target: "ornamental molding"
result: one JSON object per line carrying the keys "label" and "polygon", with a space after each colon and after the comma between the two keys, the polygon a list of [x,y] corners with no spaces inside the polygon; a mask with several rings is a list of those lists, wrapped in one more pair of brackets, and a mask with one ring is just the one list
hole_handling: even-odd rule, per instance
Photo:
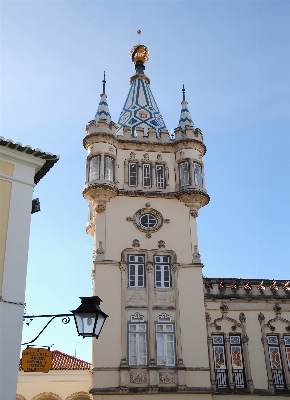
{"label": "ornamental molding", "polygon": [[[140,231],[146,233],[146,238],[150,238],[152,233],[154,233],[161,229],[163,225],[164,220],[162,214],[158,211],[156,209],[152,208],[150,203],[146,203],[145,208],[140,209],[136,211],[133,217],[128,217],[125,219],[129,222],[133,222],[134,226]],[[153,215],[156,219],[157,220],[157,224],[153,227],[149,227],[147,228],[142,226],[140,222],[140,218],[145,214],[149,214]],[[164,242],[164,246],[165,248],[165,244]]]}
{"label": "ornamental molding", "polygon": [[163,373],[159,373],[159,383],[164,384],[174,384],[176,379],[175,377],[175,373],[171,372],[161,372]]}
{"label": "ornamental molding", "polygon": [[86,392],[82,391],[80,392],[76,392],[67,397],[65,400],[78,400],[80,397],[83,398],[90,400],[93,398]]}
{"label": "ornamental molding", "polygon": [[135,314],[131,315],[130,320],[132,322],[144,322],[144,315],[140,314],[139,312],[135,312]]}
{"label": "ornamental molding", "polygon": [[92,132],[87,135],[83,140],[83,145],[87,151],[89,146],[95,143],[102,142],[108,143],[118,149],[131,150],[129,149],[135,150],[136,146],[141,147],[137,150],[162,152],[162,150],[166,150],[166,152],[174,153],[185,148],[194,148],[199,151],[203,156],[206,152],[206,147],[203,142],[197,139],[186,137],[178,139],[173,140],[168,138],[164,140],[156,137],[152,138],[153,137],[134,137],[127,135],[116,137],[113,133],[99,132]]}
{"label": "ornamental molding", "polygon": [[[287,332],[290,332],[290,321],[281,317],[282,309],[282,307],[277,303],[276,302],[273,308],[273,309],[275,313],[275,318],[270,319],[265,325],[265,327],[268,327],[273,333],[275,330],[275,326],[272,324],[278,321],[279,321],[288,325],[285,328]],[[258,317],[260,324],[265,323],[265,318],[263,314],[262,313],[260,313]],[[262,314],[262,316],[260,316],[260,314]]]}
{"label": "ornamental molding", "polygon": [[133,384],[146,384],[147,382],[147,373],[141,371],[137,371],[130,374],[130,383]]}
{"label": "ornamental molding", "polygon": [[16,400],[27,400],[25,397],[19,394],[16,394]]}
{"label": "ornamental molding", "polygon": [[33,397],[31,400],[40,400],[50,398],[48,399],[55,400],[62,400],[62,398],[58,395],[56,393],[50,392],[43,392]]}
{"label": "ornamental molding", "polygon": [[[244,313],[240,313],[239,320],[240,318],[240,323],[236,320],[227,316],[228,310],[229,312],[228,306],[226,303],[222,302],[220,306],[221,314],[222,312],[222,317],[217,318],[208,326],[213,327],[217,330],[221,330],[221,326],[217,323],[225,320],[229,322],[233,323],[232,330],[236,330],[237,327],[242,328],[244,328],[244,323],[246,319],[245,318]],[[207,322],[210,322],[210,316],[209,313],[206,317]]]}

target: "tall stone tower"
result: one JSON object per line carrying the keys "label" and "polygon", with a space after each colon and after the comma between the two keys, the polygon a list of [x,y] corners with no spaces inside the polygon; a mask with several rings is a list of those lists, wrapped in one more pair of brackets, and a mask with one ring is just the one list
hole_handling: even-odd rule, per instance
{"label": "tall stone tower", "polygon": [[106,395],[108,399],[120,393],[131,398],[135,394],[163,399],[169,393],[182,394],[189,393],[197,398],[210,398],[210,380],[202,276],[202,265],[198,249],[196,220],[199,209],[210,201],[205,188],[203,157],[206,151],[201,130],[194,127],[185,96],[184,86],[180,118],[174,136],[169,134],[150,88],[150,79],[144,74],[145,64],[149,57],[148,49],[143,45],[135,45],[130,53],[136,72],[130,79],[130,89],[117,124],[111,120],[103,78],[103,91],[95,118],[88,123],[83,143],[88,152],[86,182],[83,194],[88,202],[88,214],[87,233],[94,236],[93,290],[103,301],[103,308],[109,317],[98,340],[93,341],[93,372],[92,393],[96,399]]}

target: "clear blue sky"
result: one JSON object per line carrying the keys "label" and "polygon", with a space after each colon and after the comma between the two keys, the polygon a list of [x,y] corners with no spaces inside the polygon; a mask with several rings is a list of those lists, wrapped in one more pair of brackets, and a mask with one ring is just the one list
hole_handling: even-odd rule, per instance
{"label": "clear blue sky", "polygon": [[[138,40],[135,30],[142,29],[142,41],[150,50],[150,59],[146,66],[146,74],[151,78],[151,88],[168,129],[174,129],[178,124],[181,106],[181,87],[184,80],[189,108],[196,127],[202,129],[208,152],[204,158],[207,190],[211,198],[209,205],[202,209],[198,218],[199,247],[204,265],[204,276],[290,279],[290,193],[289,189],[290,155],[289,127],[290,93],[290,5],[288,1],[159,1],[1,1],[1,136],[60,155],[60,161],[36,187],[34,197],[40,197],[42,212],[32,215],[26,297],[28,314],[61,313],[79,306],[78,296],[91,294],[91,279],[93,239],[85,233],[87,218],[87,204],[82,195],[85,177],[86,153],[82,145],[86,123],[94,117],[98,105],[103,71],[106,70],[108,102],[113,121],[117,121],[129,88],[129,77],[135,73],[127,52]],[[90,339],[83,340],[77,337],[73,322],[66,326],[54,321],[38,343],[69,353],[90,361]],[[24,330],[24,340],[33,339],[42,323],[34,322]]]}

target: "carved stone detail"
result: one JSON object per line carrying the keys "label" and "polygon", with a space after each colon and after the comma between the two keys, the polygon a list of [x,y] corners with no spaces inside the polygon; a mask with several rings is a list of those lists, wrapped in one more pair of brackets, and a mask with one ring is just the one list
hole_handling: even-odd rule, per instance
{"label": "carved stone detail", "polygon": [[158,243],[158,248],[165,248],[165,241],[161,240],[159,240]]}
{"label": "carved stone detail", "polygon": [[127,302],[139,302],[144,301],[145,297],[145,293],[143,292],[129,292],[128,294],[128,298]]}
{"label": "carved stone detail", "polygon": [[104,212],[106,208],[105,204],[98,204],[94,209],[96,213],[100,213]]}
{"label": "carved stone detail", "polygon": [[174,274],[179,272],[180,268],[180,266],[176,264],[172,266],[172,271]]}
{"label": "carved stone detail", "polygon": [[175,374],[171,372],[161,372],[163,373],[159,373],[159,382],[163,384],[174,384],[175,382]]}
{"label": "carved stone detail", "polygon": [[102,241],[99,241],[98,244],[99,247],[97,248],[96,253],[99,254],[105,254],[105,252],[102,246]]}
{"label": "carved stone detail", "polygon": [[130,383],[135,384],[143,384],[147,383],[147,374],[143,372],[139,371],[137,371],[130,374]]}
{"label": "carved stone detail", "polygon": [[130,154],[130,158],[128,158],[132,161],[136,161],[136,153],[132,152]]}
{"label": "carved stone detail", "polygon": [[199,217],[198,216],[198,211],[196,210],[190,210],[190,215],[195,218]]}
{"label": "carved stone detail", "polygon": [[134,247],[140,247],[140,244],[138,239],[134,239],[132,245]]}
{"label": "carved stone detail", "polygon": [[158,301],[168,303],[172,303],[173,301],[173,293],[159,292],[154,292],[155,300]]}
{"label": "carved stone detail", "polygon": [[127,270],[127,264],[125,263],[121,263],[119,267],[120,271],[122,272],[126,272]]}
{"label": "carved stone detail", "polygon": [[149,154],[147,153],[146,152],[143,156],[142,162],[143,161],[149,161]]}
{"label": "carved stone detail", "polygon": [[161,154],[157,154],[157,159],[160,163],[162,160],[162,155]]}

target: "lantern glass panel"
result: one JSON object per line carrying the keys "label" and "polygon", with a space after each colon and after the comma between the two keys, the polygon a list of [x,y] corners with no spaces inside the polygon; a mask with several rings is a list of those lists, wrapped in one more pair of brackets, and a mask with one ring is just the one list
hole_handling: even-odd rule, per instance
{"label": "lantern glass panel", "polygon": [[85,314],[83,313],[77,314],[76,312],[75,317],[75,319],[78,331],[79,334],[83,336],[92,336],[94,333],[95,322],[96,318],[96,314],[90,313]]}

